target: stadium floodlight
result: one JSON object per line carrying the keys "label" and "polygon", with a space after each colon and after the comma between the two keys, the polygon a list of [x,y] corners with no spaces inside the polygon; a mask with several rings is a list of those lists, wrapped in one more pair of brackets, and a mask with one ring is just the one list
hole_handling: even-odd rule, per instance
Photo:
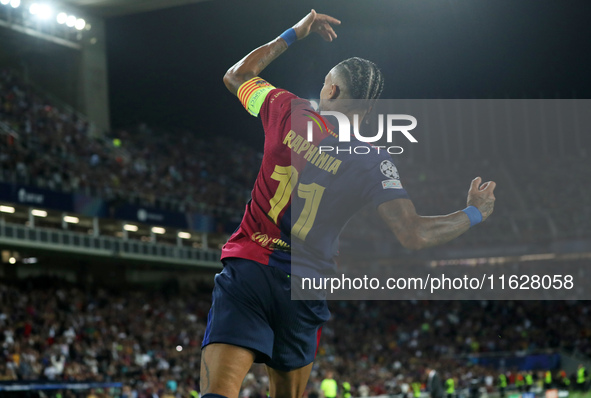
{"label": "stadium floodlight", "polygon": [[57,23],[62,25],[65,24],[68,18],[68,15],[65,13],[62,12],[58,14],[56,18],[57,22]]}
{"label": "stadium floodlight", "polygon": [[42,218],[47,217],[48,213],[47,212],[43,210],[33,209],[31,212],[32,215],[36,217],[40,217]]}
{"label": "stadium floodlight", "polygon": [[52,15],[52,11],[50,7],[46,4],[33,3],[30,7],[29,9],[30,13],[36,16],[41,19],[49,19]]}
{"label": "stadium floodlight", "polygon": [[49,19],[52,17],[53,13],[52,9],[47,5],[45,4],[40,4],[39,7],[37,16],[41,19]]}
{"label": "stadium floodlight", "polygon": [[184,349],[183,348],[181,345],[177,345],[176,347],[176,351],[179,352],[180,352]]}
{"label": "stadium floodlight", "polygon": [[3,5],[8,5],[10,2],[10,0],[0,0],[0,3]]}
{"label": "stadium floodlight", "polygon": [[10,257],[9,259],[9,263],[11,264],[15,264],[16,262],[16,258],[14,257]]}
{"label": "stadium floodlight", "polygon": [[0,205],[0,212],[13,214],[14,212],[15,214],[15,208],[10,206],[6,206],[2,205],[1,207]]}
{"label": "stadium floodlight", "polygon": [[71,15],[67,17],[66,21],[66,25],[69,27],[75,27],[77,19],[74,15]]}
{"label": "stadium floodlight", "polygon": [[179,232],[178,235],[179,238],[184,239],[191,239],[191,234],[187,232]]}
{"label": "stadium floodlight", "polygon": [[21,5],[21,0],[11,0],[10,3],[11,7],[16,9],[17,8]]}
{"label": "stadium floodlight", "polygon": [[83,19],[80,18],[76,20],[75,27],[78,30],[82,30],[84,29],[86,25],[86,21]]}
{"label": "stadium floodlight", "polygon": [[150,230],[155,234],[165,234],[166,230],[164,228],[158,227],[154,227]]}
{"label": "stadium floodlight", "polygon": [[130,224],[125,224],[123,227],[124,230],[126,231],[133,232],[137,232],[139,228],[138,227],[138,226]]}
{"label": "stadium floodlight", "polygon": [[80,221],[78,217],[68,216],[64,216],[64,222],[72,224],[78,224],[79,222]]}

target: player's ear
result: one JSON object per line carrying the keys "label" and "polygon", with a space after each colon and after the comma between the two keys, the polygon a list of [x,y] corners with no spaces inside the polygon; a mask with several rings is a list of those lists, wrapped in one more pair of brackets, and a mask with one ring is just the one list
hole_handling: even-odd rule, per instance
{"label": "player's ear", "polygon": [[341,91],[338,85],[332,83],[331,88],[328,94],[328,99],[337,99],[339,96],[341,92]]}

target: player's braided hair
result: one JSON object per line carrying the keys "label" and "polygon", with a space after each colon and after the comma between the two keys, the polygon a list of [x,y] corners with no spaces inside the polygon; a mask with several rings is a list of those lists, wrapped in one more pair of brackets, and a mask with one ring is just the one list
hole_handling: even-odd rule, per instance
{"label": "player's braided hair", "polygon": [[379,68],[373,62],[357,57],[353,57],[341,62],[336,66],[336,70],[344,79],[347,89],[352,99],[370,100],[370,105],[381,96],[384,84],[384,78]]}

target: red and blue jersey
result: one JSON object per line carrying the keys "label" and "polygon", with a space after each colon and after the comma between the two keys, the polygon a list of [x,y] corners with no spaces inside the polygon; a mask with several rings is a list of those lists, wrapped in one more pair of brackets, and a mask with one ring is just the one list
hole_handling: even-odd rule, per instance
{"label": "red and blue jersey", "polygon": [[[257,76],[243,84],[237,94],[244,107],[254,116],[260,115],[265,135],[265,142],[262,163],[241,224],[222,249],[222,258],[238,257],[277,267],[288,273],[292,273],[292,261],[298,261],[298,266],[319,270],[335,267],[334,257],[338,254],[338,236],[350,218],[362,207],[370,202],[376,206],[387,201],[407,197],[406,191],[402,188],[396,168],[387,152],[358,141],[354,142],[355,147],[367,147],[366,154],[351,154],[346,151],[321,151],[320,147],[338,148],[348,143],[340,143],[332,125],[323,119],[318,123],[312,123],[313,128],[312,141],[308,141],[308,123],[314,113],[310,102],[300,98],[286,90],[276,88]],[[296,248],[297,255],[291,256]]]}

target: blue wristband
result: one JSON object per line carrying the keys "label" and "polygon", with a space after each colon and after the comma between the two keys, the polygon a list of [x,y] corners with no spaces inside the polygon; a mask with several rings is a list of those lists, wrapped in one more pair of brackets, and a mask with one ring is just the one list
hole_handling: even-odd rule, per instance
{"label": "blue wristband", "polygon": [[297,35],[294,29],[290,28],[281,34],[280,37],[286,41],[288,47],[296,41],[298,40]]}
{"label": "blue wristband", "polygon": [[470,222],[470,226],[472,227],[482,222],[482,214],[479,210],[479,209],[474,206],[468,206],[468,207],[462,210],[469,218]]}

